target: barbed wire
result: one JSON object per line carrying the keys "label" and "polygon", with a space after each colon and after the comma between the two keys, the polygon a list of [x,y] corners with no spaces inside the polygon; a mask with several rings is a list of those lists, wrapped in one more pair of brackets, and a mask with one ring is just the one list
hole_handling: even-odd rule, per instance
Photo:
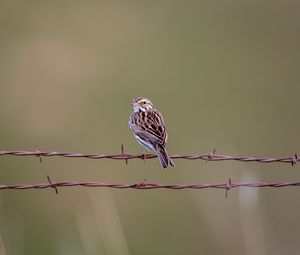
{"label": "barbed wire", "polygon": [[143,182],[130,184],[120,183],[89,182],[77,182],[71,181],[53,182],[52,183],[48,177],[49,183],[29,184],[0,184],[0,190],[11,189],[18,190],[39,189],[43,189],[63,187],[75,187],[77,186],[95,188],[103,188],[126,189],[148,190],[151,189],[169,189],[174,190],[191,189],[195,190],[212,188],[210,189],[224,189],[226,192],[225,194],[227,198],[227,190],[228,191],[235,188],[245,187],[254,188],[261,188],[268,187],[272,188],[295,187],[300,187],[300,181],[294,182],[250,182],[232,183],[230,178],[227,183],[205,184],[173,184],[149,183],[144,180]]}
{"label": "barbed wire", "polygon": [[[271,188],[294,187],[300,187],[300,182],[250,182],[232,183],[230,178],[227,183],[205,184],[171,184],[149,183],[144,180],[143,182],[130,184],[122,183],[85,182],[64,181],[62,182],[52,182],[49,176],[47,176],[48,183],[30,184],[0,184],[0,190],[11,189],[17,190],[38,189],[44,189],[53,188],[58,195],[58,187],[74,187],[79,186],[84,187],[126,189],[148,190],[149,189],[168,189],[175,190],[190,189],[194,190],[211,188],[212,189],[225,189],[225,197],[230,189],[243,187],[258,188],[271,187]],[[58,157],[77,158],[102,159],[125,160],[126,164],[128,164],[128,160],[135,159],[140,159],[144,160],[157,158],[157,155],[152,153],[147,153],[135,155],[126,153],[123,144],[121,146],[121,154],[102,154],[88,153],[88,154],[72,152],[40,151],[35,145],[35,151],[26,151],[22,150],[14,151],[0,151],[0,156],[17,156],[21,157],[34,156],[38,157],[42,164],[42,157]],[[185,155],[169,155],[173,159],[195,160],[216,161],[237,161],[248,162],[271,163],[277,162],[282,163],[289,163],[293,165],[297,163],[300,159],[296,154],[290,157],[259,157],[245,156],[241,157],[216,154],[215,148],[213,151],[205,154]]]}
{"label": "barbed wire", "polygon": [[[0,156],[18,156],[22,157],[33,156],[39,157],[41,160],[41,157],[58,157],[77,158],[100,159],[125,160],[127,165],[128,160],[137,159],[147,160],[150,159],[157,158],[157,155],[152,153],[142,154],[135,155],[126,153],[122,144],[121,147],[121,154],[98,154],[90,153],[88,154],[72,152],[41,151],[37,150],[33,151],[0,151]],[[173,159],[195,160],[214,161],[237,161],[248,162],[271,163],[277,162],[282,163],[289,163],[293,165],[300,161],[300,158],[295,153],[293,156],[285,157],[264,157],[242,156],[237,156],[219,155],[215,153],[215,149],[211,152],[203,154],[187,155],[183,155],[175,154],[169,156]]]}

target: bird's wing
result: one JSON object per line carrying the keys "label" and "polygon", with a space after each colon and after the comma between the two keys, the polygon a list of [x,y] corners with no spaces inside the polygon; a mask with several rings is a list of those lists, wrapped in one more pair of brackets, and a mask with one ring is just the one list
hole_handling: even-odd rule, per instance
{"label": "bird's wing", "polygon": [[146,112],[144,116],[133,116],[135,119],[135,121],[131,123],[132,127],[132,129],[135,133],[137,135],[143,139],[152,142],[160,144],[164,146],[166,144],[167,140],[167,132],[164,123],[163,119],[160,113],[156,111],[148,111],[150,112]]}

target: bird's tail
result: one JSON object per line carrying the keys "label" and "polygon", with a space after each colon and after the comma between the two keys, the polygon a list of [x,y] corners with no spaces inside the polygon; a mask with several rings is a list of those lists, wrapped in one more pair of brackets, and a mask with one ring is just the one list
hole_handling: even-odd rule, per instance
{"label": "bird's tail", "polygon": [[159,159],[161,166],[164,168],[171,166],[171,167],[175,167],[175,165],[171,158],[169,156],[165,148],[161,145],[157,144],[156,149],[157,155]]}

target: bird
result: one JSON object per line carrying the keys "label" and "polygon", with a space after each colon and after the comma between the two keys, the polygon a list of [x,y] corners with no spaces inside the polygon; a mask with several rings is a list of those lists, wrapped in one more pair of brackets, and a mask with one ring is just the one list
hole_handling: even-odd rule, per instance
{"label": "bird", "polygon": [[164,168],[171,167],[176,166],[168,154],[165,147],[166,147],[168,136],[167,131],[162,115],[158,109],[156,109],[152,102],[148,98],[142,97],[135,97],[132,103],[133,111],[130,116],[128,125],[137,141],[145,148],[151,151],[155,151],[157,155],[161,165]]}

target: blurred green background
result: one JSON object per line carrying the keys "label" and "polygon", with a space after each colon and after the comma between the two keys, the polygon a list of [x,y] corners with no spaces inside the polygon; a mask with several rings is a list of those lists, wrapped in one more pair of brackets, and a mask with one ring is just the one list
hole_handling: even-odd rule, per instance
{"label": "blurred green background", "polygon": [[[0,150],[34,150],[34,144],[41,150],[70,151],[86,153],[120,153],[120,143],[124,143],[126,152],[136,154],[143,151],[133,137],[127,125],[128,118],[132,110],[130,104],[135,96],[149,97],[163,114],[169,131],[169,154],[207,153],[214,148],[221,154],[241,156],[290,156],[299,151],[300,35],[299,1],[236,1],[39,1],[1,0],[0,5],[0,118]],[[229,197],[225,199],[223,190],[150,190],[146,191],[78,188],[59,188],[58,196],[52,189],[23,191],[5,190],[0,192],[0,255],[31,254],[207,254],[300,254],[299,188],[265,189],[235,189],[229,192]],[[150,182],[173,183],[209,183],[226,182],[230,176],[233,182],[248,181],[299,181],[299,165],[226,162],[212,162],[176,160],[176,168],[163,170],[157,160],[131,160],[127,166],[123,161],[56,158],[44,158],[42,165],[36,157],[0,157],[0,184],[47,182],[46,175],[50,175],[54,181],[69,180],[135,183],[146,179]]]}

